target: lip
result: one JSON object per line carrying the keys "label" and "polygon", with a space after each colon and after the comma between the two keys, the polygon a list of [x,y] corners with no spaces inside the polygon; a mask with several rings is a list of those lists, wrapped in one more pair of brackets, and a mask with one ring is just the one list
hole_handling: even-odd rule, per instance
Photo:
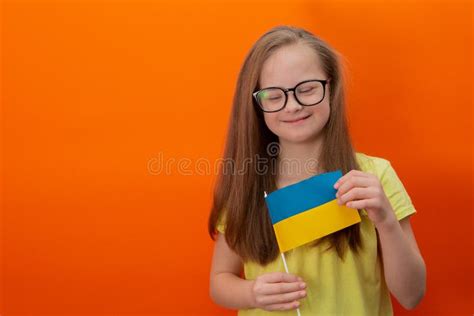
{"label": "lip", "polygon": [[310,114],[293,120],[285,120],[282,122],[289,123],[299,123],[304,121],[309,117],[312,115]]}

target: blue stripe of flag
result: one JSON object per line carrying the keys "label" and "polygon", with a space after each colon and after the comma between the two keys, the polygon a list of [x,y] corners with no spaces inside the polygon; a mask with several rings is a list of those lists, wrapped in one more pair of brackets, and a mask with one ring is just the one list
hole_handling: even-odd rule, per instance
{"label": "blue stripe of flag", "polygon": [[268,194],[266,198],[267,207],[268,207],[271,219],[273,224],[312,208],[319,206],[335,199],[337,190],[332,187],[335,183],[342,175],[341,169],[333,172],[322,173],[288,186],[282,188]]}

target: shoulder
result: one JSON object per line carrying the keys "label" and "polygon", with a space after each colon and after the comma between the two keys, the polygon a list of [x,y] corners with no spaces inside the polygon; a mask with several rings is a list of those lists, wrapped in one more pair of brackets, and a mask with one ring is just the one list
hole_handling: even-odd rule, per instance
{"label": "shoulder", "polygon": [[391,169],[391,164],[389,160],[381,157],[373,156],[360,152],[356,152],[355,154],[358,164],[362,171],[371,173],[381,178],[390,167]]}
{"label": "shoulder", "polygon": [[416,212],[411,199],[395,169],[392,166],[390,161],[384,158],[372,156],[360,152],[356,153],[356,158],[362,171],[376,175],[378,177],[386,195],[390,202],[395,212],[397,219],[399,220]]}

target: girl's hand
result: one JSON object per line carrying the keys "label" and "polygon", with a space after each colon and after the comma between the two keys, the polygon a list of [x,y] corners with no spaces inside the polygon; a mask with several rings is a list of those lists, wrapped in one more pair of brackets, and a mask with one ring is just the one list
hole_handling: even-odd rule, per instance
{"label": "girl's hand", "polygon": [[251,289],[251,293],[253,304],[256,308],[263,309],[267,311],[285,310],[289,310],[297,308],[300,305],[298,300],[306,296],[305,284],[301,278],[295,275],[279,272],[273,272],[260,275],[253,282]]}
{"label": "girl's hand", "polygon": [[369,218],[374,224],[378,228],[384,225],[392,223],[397,220],[390,203],[379,180],[375,175],[357,170],[351,170],[337,181],[334,186],[337,191],[336,195],[339,205],[345,204],[348,207],[358,209],[365,209]]}

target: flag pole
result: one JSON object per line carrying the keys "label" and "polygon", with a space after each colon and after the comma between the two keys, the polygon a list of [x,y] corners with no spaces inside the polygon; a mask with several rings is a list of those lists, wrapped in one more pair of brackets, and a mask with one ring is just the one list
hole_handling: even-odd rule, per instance
{"label": "flag pole", "polygon": [[[285,257],[284,252],[281,252],[281,257],[283,261],[284,267],[287,274],[289,274],[289,272]],[[298,306],[297,311],[297,315],[300,316],[301,316],[300,310]],[[264,196],[266,199],[267,195],[267,194],[265,190],[264,192]]]}

